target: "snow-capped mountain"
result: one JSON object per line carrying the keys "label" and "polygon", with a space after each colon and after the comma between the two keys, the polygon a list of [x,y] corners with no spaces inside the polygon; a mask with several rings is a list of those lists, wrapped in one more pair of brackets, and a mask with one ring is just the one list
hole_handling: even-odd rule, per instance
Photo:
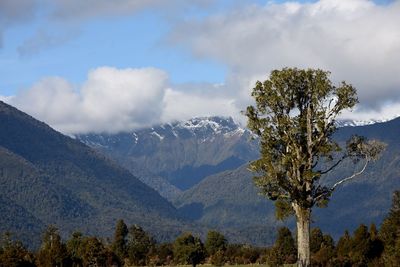
{"label": "snow-capped mountain", "polygon": [[[82,142],[107,154],[119,162],[137,176],[142,177],[142,181],[159,191],[164,196],[170,199],[181,190],[185,190],[192,187],[208,175],[238,167],[242,164],[256,158],[259,152],[257,141],[252,140],[253,134],[231,118],[213,116],[215,117],[199,117],[184,121],[162,124],[147,128],[119,134],[88,134],[75,136]],[[342,120],[337,122],[338,127],[370,125],[381,121],[358,121]]]}
{"label": "snow-capped mountain", "polygon": [[340,120],[336,121],[336,125],[339,127],[348,127],[346,126],[353,127],[361,126],[372,125],[377,123],[381,123],[389,121],[390,119],[378,120],[380,119],[373,120],[373,119],[371,120]]}
{"label": "snow-capped mountain", "polygon": [[231,118],[213,116],[215,117],[199,117],[184,121],[169,123],[126,133],[112,134],[91,134],[79,135],[75,137],[88,145],[108,154],[140,177],[138,169],[145,170],[159,176],[163,177],[172,184],[181,189],[188,189],[206,176],[217,172],[235,168],[246,162],[255,158],[258,154],[258,148],[251,139],[252,135],[250,131],[244,128]]}
{"label": "snow-capped mountain", "polygon": [[139,146],[144,143],[147,144],[151,138],[153,142],[166,142],[175,139],[185,139],[196,138],[197,141],[204,142],[209,141],[218,136],[224,136],[228,138],[235,136],[239,137],[251,133],[231,118],[227,118],[215,116],[213,117],[198,117],[185,121],[180,121],[158,125],[151,128],[147,128],[126,133],[112,134],[87,134],[77,135],[76,137],[83,142],[91,146],[98,147],[107,147],[116,145],[127,142],[134,146]]}

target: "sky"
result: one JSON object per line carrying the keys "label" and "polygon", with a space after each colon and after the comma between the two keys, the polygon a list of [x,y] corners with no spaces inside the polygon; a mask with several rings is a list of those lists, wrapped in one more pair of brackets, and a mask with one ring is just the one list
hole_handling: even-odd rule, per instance
{"label": "sky", "polygon": [[193,117],[214,115],[231,116],[242,123],[246,120],[241,113],[252,101],[250,94],[257,80],[266,80],[271,70],[285,67],[320,68],[331,72],[331,79],[336,84],[345,81],[356,86],[360,102],[352,112],[345,112],[341,118],[360,120],[381,120],[400,117],[400,0],[342,0],[294,1],[238,0],[39,0],[0,0],[0,99],[24,111],[66,134],[97,132],[115,133]]}

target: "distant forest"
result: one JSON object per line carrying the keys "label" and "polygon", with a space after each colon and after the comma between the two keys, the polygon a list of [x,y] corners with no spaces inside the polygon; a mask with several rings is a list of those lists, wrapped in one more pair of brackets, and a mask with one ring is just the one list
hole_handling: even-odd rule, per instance
{"label": "distant forest", "polygon": [[[171,243],[157,243],[153,237],[137,225],[127,226],[123,220],[119,220],[116,224],[113,240],[107,241],[95,236],[84,236],[77,231],[66,241],[62,240],[57,228],[50,225],[43,234],[40,248],[36,251],[30,251],[19,240],[14,240],[11,233],[4,233],[0,245],[0,267],[8,267],[29,266],[46,267],[127,266],[155,266],[188,264],[195,266],[203,262],[217,266],[258,263],[273,266],[281,266],[285,264],[294,264],[297,260],[297,250],[296,241],[288,227],[283,227],[278,230],[277,239],[272,247],[256,247],[244,244],[230,244],[222,234],[216,231],[209,231],[204,243],[200,238],[189,233],[184,233]],[[400,266],[400,191],[396,191],[393,195],[392,207],[379,229],[372,223],[369,227],[362,224],[351,235],[347,230],[336,244],[330,234],[325,234],[318,228],[312,228],[310,248],[312,255],[312,266]]]}

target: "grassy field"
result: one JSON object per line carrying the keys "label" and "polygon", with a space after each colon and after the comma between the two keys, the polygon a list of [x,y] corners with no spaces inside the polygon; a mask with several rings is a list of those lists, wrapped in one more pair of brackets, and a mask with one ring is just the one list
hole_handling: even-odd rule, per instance
{"label": "grassy field", "polygon": [[[236,265],[223,265],[228,267],[230,266],[235,267],[270,267],[266,264],[240,264]],[[195,266],[202,267],[218,267],[210,264],[200,264]],[[295,264],[285,264],[284,267],[294,267],[297,265]],[[191,265],[178,265],[174,267],[192,267]],[[169,267],[173,267],[174,266],[167,266]]]}

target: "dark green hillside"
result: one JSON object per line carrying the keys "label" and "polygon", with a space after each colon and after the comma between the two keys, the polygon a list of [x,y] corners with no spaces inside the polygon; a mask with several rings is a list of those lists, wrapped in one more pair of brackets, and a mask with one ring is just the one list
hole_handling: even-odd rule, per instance
{"label": "dark green hillside", "polygon": [[[175,202],[182,214],[203,224],[209,225],[223,230],[230,240],[235,241],[239,241],[246,240],[254,244],[263,245],[272,243],[275,231],[278,224],[272,215],[273,213],[273,203],[258,195],[257,190],[252,182],[251,173],[247,171],[247,166],[244,165],[233,171],[226,171],[222,173],[210,176],[191,189],[184,192]],[[242,236],[242,240],[235,239],[238,236]]]}
{"label": "dark green hillside", "polygon": [[[257,190],[251,182],[251,175],[248,171],[245,164],[239,168],[233,171],[227,171],[214,175],[208,177],[193,188],[184,192],[175,202],[176,206],[189,217],[200,219],[201,222],[206,224],[231,226],[235,227],[249,224],[265,224],[267,221],[267,216],[271,211],[273,206],[271,202],[258,195]],[[264,214],[264,216],[259,216],[259,214]]]}
{"label": "dark green hillside", "polygon": [[31,244],[34,246],[39,246],[39,238],[42,230],[44,229],[45,225],[33,215],[25,208],[20,206],[14,202],[0,195],[0,233],[12,232],[14,237],[22,241],[26,244]]}
{"label": "dark green hillside", "polygon": [[[100,235],[110,235],[116,220],[123,217],[128,224],[137,223],[165,238],[175,235],[181,230],[182,226],[175,208],[155,191],[144,184],[127,171],[80,142],[58,133],[46,125],[0,101],[0,192],[3,197],[1,201],[9,203],[6,208],[2,208],[0,216],[4,217],[10,209],[27,218],[26,223],[21,229],[28,225],[41,226],[48,224],[56,224],[67,232],[78,230]],[[23,221],[18,218],[12,219],[12,212],[3,225],[2,229],[14,229],[13,222]],[[12,202],[15,206],[11,207]]]}

